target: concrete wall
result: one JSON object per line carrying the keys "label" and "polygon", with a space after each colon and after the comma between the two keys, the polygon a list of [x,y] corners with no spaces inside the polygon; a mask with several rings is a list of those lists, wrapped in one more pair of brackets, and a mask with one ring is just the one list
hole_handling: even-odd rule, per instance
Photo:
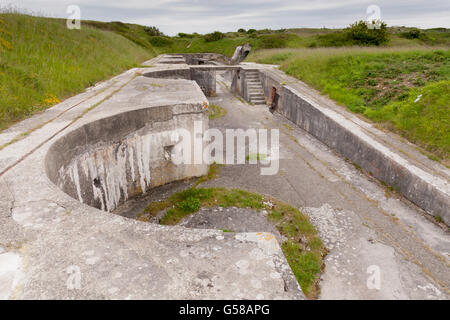
{"label": "concrete wall", "polygon": [[50,179],[66,193],[83,203],[107,211],[111,211],[131,197],[147,192],[151,188],[175,181],[207,174],[208,166],[203,164],[197,165],[180,164],[176,165],[173,160],[181,159],[181,150],[174,146],[181,140],[180,133],[180,128],[188,130],[194,138],[194,121],[201,121],[203,130],[207,130],[208,122],[207,114],[201,104],[181,104],[179,105],[155,107],[131,111],[90,123],[71,132],[54,143],[51,147],[46,157],[46,171]]}
{"label": "concrete wall", "polygon": [[191,78],[191,73],[189,68],[182,68],[180,67],[179,69],[161,70],[153,70],[144,74],[143,75],[143,76],[151,78],[173,79],[185,79],[190,80]]}
{"label": "concrete wall", "polygon": [[[390,150],[385,146],[369,137],[356,126],[342,116],[316,105],[294,89],[287,86],[282,86],[279,79],[268,71],[260,71],[260,76],[265,96],[269,97],[273,86],[280,96],[276,110],[284,116],[339,153],[344,157],[357,164],[376,178],[400,192],[408,199],[432,215],[441,217],[448,226],[450,223],[450,199],[446,185],[436,179],[432,175],[413,165]],[[244,98],[246,94],[241,94]]]}
{"label": "concrete wall", "polygon": [[191,80],[195,81],[199,85],[203,92],[207,97],[212,97],[216,95],[216,70],[212,69],[203,69],[191,68],[187,67],[185,68],[179,67],[181,68],[166,70],[152,70],[142,75],[150,78],[177,79],[184,79]]}
{"label": "concrete wall", "polygon": [[232,82],[230,90],[235,94],[240,96],[246,100],[247,101],[249,101],[249,98],[247,90],[246,79],[246,74],[244,69],[240,68],[237,69],[230,72],[232,72]]}
{"label": "concrete wall", "polygon": [[198,65],[202,63],[210,64],[221,63],[219,64],[229,65],[231,60],[231,59],[224,55],[215,53],[196,53],[194,54],[179,54],[183,56],[184,56],[185,59],[187,64],[192,65]]}
{"label": "concrete wall", "polygon": [[192,68],[191,71],[191,80],[195,81],[199,85],[203,92],[207,97],[212,97],[216,95],[216,71],[214,70],[201,70]]}

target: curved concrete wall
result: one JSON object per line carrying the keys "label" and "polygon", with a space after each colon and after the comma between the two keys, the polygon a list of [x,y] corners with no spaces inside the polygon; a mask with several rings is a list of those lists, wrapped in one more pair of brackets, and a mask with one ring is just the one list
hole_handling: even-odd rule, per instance
{"label": "curved concrete wall", "polygon": [[147,192],[151,188],[175,181],[207,174],[208,166],[203,164],[198,165],[176,164],[175,159],[182,156],[176,145],[180,140],[180,129],[186,129],[194,138],[194,123],[201,120],[202,130],[206,130],[208,123],[207,113],[203,111],[202,104],[179,104],[181,105],[155,107],[130,111],[89,123],[69,133],[58,140],[51,146],[45,160],[46,170],[48,177],[67,194],[83,203],[107,211],[111,211],[131,197]]}

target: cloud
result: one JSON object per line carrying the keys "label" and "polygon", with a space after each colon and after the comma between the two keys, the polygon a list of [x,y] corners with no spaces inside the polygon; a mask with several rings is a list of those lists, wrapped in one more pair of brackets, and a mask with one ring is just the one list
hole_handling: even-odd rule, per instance
{"label": "cloud", "polygon": [[357,20],[367,18],[366,10],[369,5],[375,4],[381,8],[381,17],[390,25],[400,25],[415,26],[424,28],[437,27],[450,27],[450,2],[446,0],[435,0],[431,1],[421,0],[342,0],[338,1],[320,0],[153,0],[11,0],[2,0],[10,3],[14,6],[57,17],[66,17],[66,6],[75,4],[81,7],[83,19],[110,21],[118,20],[127,22],[158,26],[163,32],[172,35],[181,32],[197,32],[204,33],[216,30],[225,31],[234,31],[240,28],[268,28],[311,27],[344,27]]}

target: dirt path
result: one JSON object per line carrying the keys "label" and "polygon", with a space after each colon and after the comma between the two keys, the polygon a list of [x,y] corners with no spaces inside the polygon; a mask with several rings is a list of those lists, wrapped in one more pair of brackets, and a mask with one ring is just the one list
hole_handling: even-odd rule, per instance
{"label": "dirt path", "polygon": [[450,238],[449,233],[429,220],[420,209],[397,195],[393,195],[377,182],[346,161],[320,142],[279,115],[272,115],[265,106],[252,106],[242,102],[228,91],[227,82],[218,75],[217,97],[211,98],[210,103],[217,104],[228,110],[227,116],[211,121],[210,127],[222,130],[229,128],[263,128],[280,130],[280,170],[276,176],[261,176],[259,165],[228,165],[222,168],[219,177],[202,185],[206,187],[219,187],[239,188],[272,196],[296,206],[309,215],[319,230],[330,252],[326,259],[326,269],[321,281],[321,299],[449,299],[450,275],[449,268]]}

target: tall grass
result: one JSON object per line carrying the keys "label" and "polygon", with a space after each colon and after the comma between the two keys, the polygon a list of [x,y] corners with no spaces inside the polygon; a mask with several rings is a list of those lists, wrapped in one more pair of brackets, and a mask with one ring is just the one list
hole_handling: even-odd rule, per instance
{"label": "tall grass", "polygon": [[345,48],[290,49],[262,50],[251,54],[250,59],[261,63],[280,64],[283,71],[307,83],[336,101],[348,107],[351,111],[362,114],[372,120],[381,123],[386,127],[399,133],[411,141],[417,143],[447,163],[450,155],[450,50],[446,48],[437,48],[410,47],[372,48],[349,47]]}
{"label": "tall grass", "polygon": [[132,67],[153,56],[151,52],[124,38],[114,33],[83,26],[81,30],[67,30],[64,20],[38,17],[17,13],[0,13],[0,18],[4,23],[0,26],[8,32],[0,35],[5,40],[10,43],[10,47],[0,51],[0,131],[15,122],[44,109],[72,95],[80,92],[99,81]]}

